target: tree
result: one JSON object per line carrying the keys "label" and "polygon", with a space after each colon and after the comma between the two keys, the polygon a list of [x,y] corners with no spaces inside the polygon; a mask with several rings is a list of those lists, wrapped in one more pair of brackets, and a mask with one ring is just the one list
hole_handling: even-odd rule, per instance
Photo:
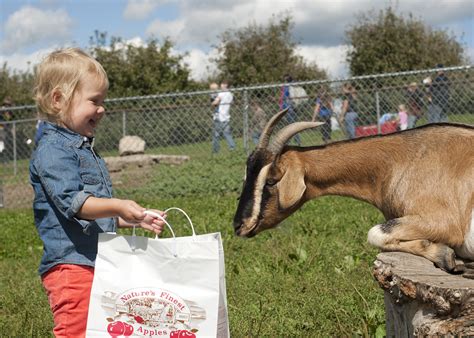
{"label": "tree", "polygon": [[34,81],[33,74],[28,71],[11,71],[8,67],[6,61],[0,69],[0,105],[3,98],[10,97],[13,101],[14,105],[26,105],[33,104],[33,86]]}
{"label": "tree", "polygon": [[360,15],[357,23],[346,31],[346,40],[351,47],[348,52],[346,59],[350,66],[351,75],[361,75],[433,68],[438,64],[449,66],[461,65],[465,60],[463,46],[457,41],[455,36],[449,34],[443,30],[435,30],[416,19],[410,14],[406,18],[398,14],[390,7],[379,12],[378,16],[373,14],[372,12]]}
{"label": "tree", "polygon": [[326,72],[322,70],[314,63],[308,63],[294,52],[298,44],[292,38],[292,31],[293,25],[291,17],[286,16],[278,20],[273,17],[265,27],[254,23],[243,28],[225,31],[220,37],[220,43],[218,47],[219,55],[215,60],[220,77],[229,79],[233,85],[246,85],[258,83],[281,82],[285,73],[291,74],[294,79],[298,80],[323,79],[327,77]]}
{"label": "tree", "polygon": [[160,46],[156,39],[152,39],[147,42],[146,46],[135,46],[131,44],[124,44],[121,38],[112,37],[109,48],[104,48],[106,33],[96,33],[95,41],[91,36],[91,52],[94,56],[103,66],[108,75],[110,84],[108,97],[116,97],[137,96],[180,91],[189,89],[190,83],[189,77],[190,71],[187,66],[182,62],[184,56],[176,53],[172,51],[173,44],[169,39],[165,39]]}

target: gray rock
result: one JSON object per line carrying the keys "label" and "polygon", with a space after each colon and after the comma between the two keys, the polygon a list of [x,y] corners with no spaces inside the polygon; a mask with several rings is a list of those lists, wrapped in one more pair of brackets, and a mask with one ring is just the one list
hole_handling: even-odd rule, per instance
{"label": "gray rock", "polygon": [[137,136],[125,136],[120,140],[119,145],[119,154],[120,156],[124,156],[138,154],[143,154],[145,150],[145,146],[146,144],[144,140]]}

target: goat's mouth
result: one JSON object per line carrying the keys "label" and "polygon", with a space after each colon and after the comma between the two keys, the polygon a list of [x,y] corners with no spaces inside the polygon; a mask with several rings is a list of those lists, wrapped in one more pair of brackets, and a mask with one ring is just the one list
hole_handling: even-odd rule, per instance
{"label": "goat's mouth", "polygon": [[243,223],[239,225],[239,226],[235,228],[235,233],[237,236],[250,238],[255,236],[258,232],[257,230],[258,228],[258,224],[256,221],[255,223],[250,225],[251,226],[245,226]]}

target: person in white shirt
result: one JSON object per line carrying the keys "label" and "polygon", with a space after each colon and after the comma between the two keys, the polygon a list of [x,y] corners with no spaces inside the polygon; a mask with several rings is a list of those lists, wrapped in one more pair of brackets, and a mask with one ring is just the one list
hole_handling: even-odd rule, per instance
{"label": "person in white shirt", "polygon": [[212,141],[212,149],[213,153],[218,153],[220,149],[220,145],[219,141],[222,134],[227,142],[228,146],[231,151],[235,149],[235,143],[232,137],[230,127],[230,106],[233,100],[233,95],[228,89],[229,85],[227,79],[221,82],[220,87],[222,91],[220,92],[212,103],[212,105],[218,108],[213,118],[214,122],[214,127]]}

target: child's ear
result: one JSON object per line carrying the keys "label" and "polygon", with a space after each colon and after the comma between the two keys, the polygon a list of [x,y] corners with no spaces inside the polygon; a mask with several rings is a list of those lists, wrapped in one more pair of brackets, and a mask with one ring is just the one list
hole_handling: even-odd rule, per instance
{"label": "child's ear", "polygon": [[59,88],[55,88],[52,92],[51,96],[52,100],[52,104],[53,108],[59,111],[62,109],[63,103],[63,95]]}

